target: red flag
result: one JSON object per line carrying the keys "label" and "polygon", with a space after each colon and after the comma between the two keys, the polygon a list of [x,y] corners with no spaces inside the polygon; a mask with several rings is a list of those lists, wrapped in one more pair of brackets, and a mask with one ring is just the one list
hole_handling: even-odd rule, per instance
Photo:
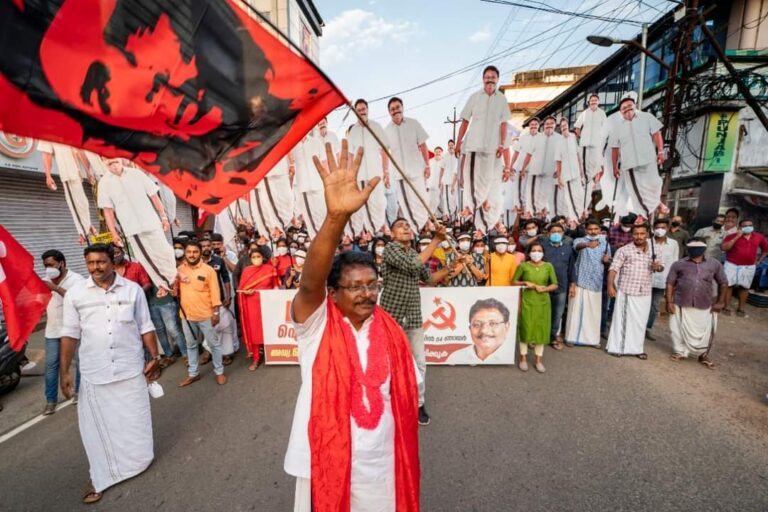
{"label": "red flag", "polygon": [[14,351],[20,351],[42,316],[51,297],[51,293],[45,284],[34,272],[34,260],[31,254],[20,244],[13,237],[4,227],[0,224],[0,297],[11,347]]}
{"label": "red flag", "polygon": [[0,130],[81,147],[106,156],[127,157],[157,176],[181,198],[212,213],[219,213],[226,205],[249,191],[324,115],[347,100],[312,63],[283,44],[246,13],[235,0],[61,0],[57,2],[34,2],[23,0],[0,0]]}

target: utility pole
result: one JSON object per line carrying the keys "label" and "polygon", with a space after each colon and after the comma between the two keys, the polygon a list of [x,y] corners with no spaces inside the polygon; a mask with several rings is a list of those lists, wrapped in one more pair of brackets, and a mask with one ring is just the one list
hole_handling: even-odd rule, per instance
{"label": "utility pole", "polygon": [[457,134],[456,133],[456,125],[461,122],[461,119],[457,119],[456,114],[456,109],[454,106],[453,111],[453,119],[446,117],[446,121],[444,121],[444,124],[452,124],[453,134],[453,135],[452,139],[455,143]]}

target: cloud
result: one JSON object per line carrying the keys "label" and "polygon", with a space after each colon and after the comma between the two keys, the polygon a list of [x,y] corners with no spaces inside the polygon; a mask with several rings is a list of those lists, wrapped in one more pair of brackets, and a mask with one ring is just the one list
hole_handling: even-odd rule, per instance
{"label": "cloud", "polygon": [[381,47],[387,42],[405,43],[418,27],[415,23],[408,21],[389,21],[371,12],[360,9],[352,9],[343,12],[326,23],[321,41],[321,59],[324,65],[331,65],[347,61],[353,56],[367,50]]}
{"label": "cloud", "polygon": [[487,25],[481,29],[469,36],[468,40],[473,43],[482,43],[490,40],[492,35]]}

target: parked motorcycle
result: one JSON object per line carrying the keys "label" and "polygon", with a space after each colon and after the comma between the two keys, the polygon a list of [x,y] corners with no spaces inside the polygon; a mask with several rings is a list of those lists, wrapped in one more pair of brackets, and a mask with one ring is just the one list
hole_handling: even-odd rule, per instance
{"label": "parked motorcycle", "polygon": [[29,362],[25,354],[26,344],[21,351],[17,352],[11,349],[10,342],[5,327],[0,323],[0,394],[7,394],[15,389],[21,379],[22,368]]}

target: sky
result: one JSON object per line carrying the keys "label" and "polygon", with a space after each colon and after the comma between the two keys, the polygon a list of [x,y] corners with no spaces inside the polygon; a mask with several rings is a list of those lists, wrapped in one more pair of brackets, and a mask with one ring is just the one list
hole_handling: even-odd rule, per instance
{"label": "sky", "polygon": [[[389,97],[395,93],[403,99],[405,115],[419,120],[430,136],[427,146],[444,145],[452,135],[452,126],[444,122],[456,110],[458,116],[469,94],[480,89],[482,68],[491,63],[501,70],[499,85],[510,82],[513,71],[518,71],[598,63],[618,48],[600,48],[587,42],[586,35],[599,34],[623,38],[632,38],[641,30],[637,25],[591,20],[475,0],[314,0],[325,23],[320,43],[320,66],[350,100]],[[675,5],[669,0],[518,0],[514,2],[535,5],[549,4],[559,9],[626,20],[652,22]],[[344,119],[345,108],[329,116],[330,129],[340,133],[354,121],[351,116]],[[385,126],[389,121],[385,100],[370,104],[370,116]],[[467,67],[490,56],[496,56],[467,71],[410,92],[401,92]]]}

